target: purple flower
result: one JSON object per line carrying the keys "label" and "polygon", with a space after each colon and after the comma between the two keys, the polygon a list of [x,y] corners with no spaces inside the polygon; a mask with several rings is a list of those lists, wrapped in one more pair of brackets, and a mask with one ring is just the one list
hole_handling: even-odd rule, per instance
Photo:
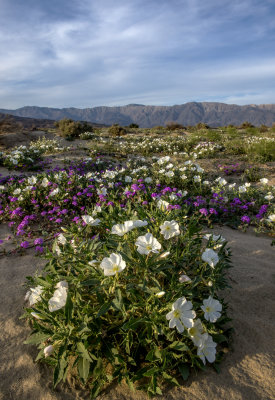
{"label": "purple flower", "polygon": [[202,215],[207,216],[208,214],[208,210],[206,208],[203,208],[199,209],[199,211]]}
{"label": "purple flower", "polygon": [[214,208],[210,208],[209,211],[210,214],[218,215],[218,213]]}
{"label": "purple flower", "polygon": [[241,219],[242,222],[248,224],[250,223],[250,217],[248,216],[243,216]]}
{"label": "purple flower", "polygon": [[25,242],[21,242],[20,246],[23,248],[25,248],[25,249],[29,247],[29,242],[27,241],[23,241]]}
{"label": "purple flower", "polygon": [[34,240],[34,245],[42,245],[43,243],[43,238],[38,238]]}
{"label": "purple flower", "polygon": [[35,248],[36,252],[38,252],[42,253],[44,250],[45,249],[41,246],[36,246]]}

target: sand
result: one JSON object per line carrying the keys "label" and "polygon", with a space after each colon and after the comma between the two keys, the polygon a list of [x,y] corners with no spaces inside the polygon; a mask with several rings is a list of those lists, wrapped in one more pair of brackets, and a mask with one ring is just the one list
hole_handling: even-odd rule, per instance
{"label": "sand", "polygon": [[[275,336],[274,307],[275,293],[275,273],[274,264],[275,248],[270,246],[271,238],[259,237],[252,233],[243,233],[226,227],[220,228],[216,227],[215,233],[221,233],[228,241],[233,253],[232,260],[234,267],[229,272],[229,279],[232,289],[224,291],[224,296],[230,304],[229,314],[233,318],[232,325],[235,330],[233,337],[233,348],[229,351],[221,365],[221,373],[217,374],[211,367],[197,375],[193,374],[183,387],[168,389],[159,399],[174,400],[202,400],[206,399],[229,400],[270,400],[275,398],[274,362]],[[53,392],[51,380],[51,371],[44,365],[33,363],[37,353],[36,347],[22,344],[31,331],[25,320],[18,319],[23,311],[25,290],[24,286],[25,276],[30,275],[43,266],[45,261],[35,256],[33,250],[29,250],[23,255],[2,256],[0,262],[0,350],[0,400],[64,400],[89,399],[89,394],[78,387],[73,388],[64,383]],[[97,397],[102,400],[146,400],[146,394],[139,392],[133,393],[124,385],[113,385]]]}

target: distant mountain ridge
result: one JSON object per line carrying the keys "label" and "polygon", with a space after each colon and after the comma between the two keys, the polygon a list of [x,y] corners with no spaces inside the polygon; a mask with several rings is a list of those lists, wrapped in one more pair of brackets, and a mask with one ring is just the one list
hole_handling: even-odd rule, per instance
{"label": "distant mountain ridge", "polygon": [[97,107],[80,109],[71,107],[62,109],[54,108],[31,106],[27,106],[14,110],[0,109],[0,113],[10,114],[15,116],[42,119],[61,120],[59,119],[67,118],[101,124],[111,125],[117,123],[124,126],[135,123],[144,128],[148,128],[159,125],[163,126],[170,122],[176,122],[186,126],[204,122],[212,127],[223,126],[231,124],[235,125],[239,125],[246,121],[251,123],[256,126],[263,125],[271,126],[275,121],[275,104],[253,105],[255,104],[241,106],[233,104],[229,104],[214,102],[190,102],[181,105],[167,106],[153,106],[134,104],[113,107],[101,106]]}

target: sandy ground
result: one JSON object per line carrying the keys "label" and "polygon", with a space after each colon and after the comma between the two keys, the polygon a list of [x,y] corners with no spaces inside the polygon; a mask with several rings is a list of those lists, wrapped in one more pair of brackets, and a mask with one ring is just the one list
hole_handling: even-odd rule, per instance
{"label": "sandy ground", "polygon": [[[275,293],[275,275],[274,262],[275,248],[270,246],[271,240],[265,237],[257,237],[253,234],[236,231],[224,227],[215,229],[215,233],[221,233],[228,241],[233,253],[232,259],[234,266],[229,273],[229,280],[233,289],[225,291],[225,297],[230,303],[230,315],[234,318],[232,324],[235,330],[233,348],[227,355],[221,366],[221,373],[217,374],[211,367],[204,372],[192,376],[183,387],[169,389],[159,398],[169,400],[205,400],[232,400],[270,400],[275,399],[274,363],[275,335],[274,307]],[[45,261],[34,256],[31,249],[24,255],[1,256],[0,265],[0,374],[0,400],[65,400],[88,399],[89,395],[78,388],[70,388],[68,384],[64,384],[53,391],[51,384],[51,373],[46,366],[33,363],[37,353],[36,348],[23,344],[30,331],[25,321],[19,319],[23,310],[25,290],[23,286],[26,276],[32,274],[43,265]],[[97,398],[103,400],[146,400],[146,395],[139,392],[133,393],[124,385],[113,385]]]}

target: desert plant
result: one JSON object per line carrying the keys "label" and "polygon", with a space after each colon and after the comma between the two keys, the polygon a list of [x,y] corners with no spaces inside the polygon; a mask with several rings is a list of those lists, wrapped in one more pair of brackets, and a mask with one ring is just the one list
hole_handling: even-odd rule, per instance
{"label": "desert plant", "polygon": [[118,124],[114,124],[108,129],[108,133],[113,136],[121,136],[126,134],[127,133],[125,128],[122,127]]}

